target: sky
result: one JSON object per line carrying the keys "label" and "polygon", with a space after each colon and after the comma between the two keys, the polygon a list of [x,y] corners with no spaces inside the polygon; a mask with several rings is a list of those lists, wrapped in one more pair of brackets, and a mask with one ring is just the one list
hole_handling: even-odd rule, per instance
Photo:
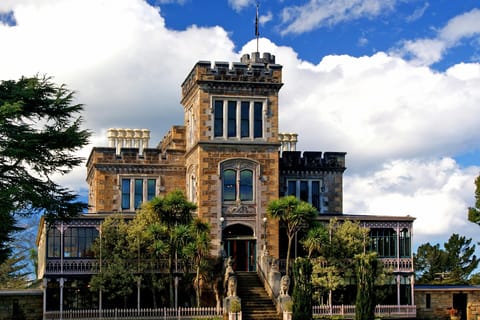
{"label": "sky", "polygon": [[[480,2],[472,0],[295,0],[259,0],[259,52],[271,52],[283,67],[283,87],[280,94],[280,131],[299,133],[298,150],[347,152],[344,180],[344,212],[350,214],[414,216],[414,246],[427,242],[444,244],[453,232],[480,241],[479,226],[467,221],[467,207],[474,205],[474,181],[480,172]],[[183,110],[180,104],[180,85],[198,60],[237,62],[242,54],[256,51],[255,26],[256,1],[247,0],[57,0],[1,0],[0,5],[0,80],[45,74],[75,91],[77,100],[85,105],[84,126],[93,132],[91,144],[78,154],[88,158],[91,146],[107,146],[107,128],[147,128],[152,131],[151,146],[155,146],[173,125],[183,124]],[[86,195],[86,167],[82,166],[65,176],[57,177],[58,182]]]}

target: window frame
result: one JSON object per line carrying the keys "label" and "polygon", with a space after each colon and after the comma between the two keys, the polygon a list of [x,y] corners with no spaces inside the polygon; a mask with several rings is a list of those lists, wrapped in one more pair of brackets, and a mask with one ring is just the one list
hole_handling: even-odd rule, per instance
{"label": "window frame", "polygon": [[[325,196],[324,198],[323,183],[323,179],[315,178],[317,179],[306,179],[286,178],[286,195],[294,195],[298,199],[307,202],[311,204],[317,209],[319,213],[325,212],[328,206],[324,204]],[[314,185],[317,185],[316,189],[317,197],[314,202]],[[306,190],[301,188],[306,186]],[[291,190],[294,189],[294,192]]]}
{"label": "window frame", "polygon": [[[229,159],[220,163],[219,167],[219,171],[221,190],[220,198],[222,203],[240,203],[253,204],[256,200],[257,183],[259,171],[259,164],[255,161],[243,158],[241,159]],[[229,197],[225,197],[225,191],[227,186],[233,189],[233,192],[229,192]],[[247,176],[241,174],[248,172]],[[246,193],[244,191],[246,190],[250,190]]]}
{"label": "window frame", "polygon": [[[120,211],[127,212],[135,211],[140,208],[143,203],[149,201],[159,194],[159,184],[160,178],[157,176],[149,176],[127,175],[120,175],[118,179],[119,179],[120,183]],[[139,189],[137,184],[141,179],[141,188]],[[126,190],[130,191],[127,194]],[[154,191],[152,194],[152,187]]]}
{"label": "window frame", "polygon": [[264,97],[243,97],[221,96],[211,96],[211,108],[213,123],[213,139],[255,140],[265,140],[266,136],[266,112],[268,104],[268,100]]}

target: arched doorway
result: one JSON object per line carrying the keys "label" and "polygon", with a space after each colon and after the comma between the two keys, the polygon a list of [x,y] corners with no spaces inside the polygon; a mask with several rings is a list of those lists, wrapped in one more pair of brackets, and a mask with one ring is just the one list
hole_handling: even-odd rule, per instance
{"label": "arched doorway", "polygon": [[223,239],[224,249],[225,255],[234,258],[234,265],[233,267],[235,271],[256,271],[256,240],[254,236],[253,231],[250,227],[240,224],[235,224],[225,228],[222,235]]}

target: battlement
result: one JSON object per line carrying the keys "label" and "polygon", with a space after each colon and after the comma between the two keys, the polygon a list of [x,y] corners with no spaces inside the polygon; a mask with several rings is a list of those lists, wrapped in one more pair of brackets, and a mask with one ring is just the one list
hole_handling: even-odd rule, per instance
{"label": "battlement", "polygon": [[275,84],[280,88],[282,84],[282,66],[275,63],[275,56],[265,52],[261,58],[259,52],[255,52],[250,55],[246,54],[242,56],[240,62],[233,62],[230,66],[230,63],[217,61],[213,63],[209,61],[201,61],[197,62],[193,69],[182,84],[182,93],[184,98],[197,82],[233,82],[238,85],[242,83],[269,84]]}
{"label": "battlement", "polygon": [[186,146],[186,142],[185,138],[186,132],[185,126],[176,125],[178,126],[173,126],[163,138],[161,142],[159,143],[158,148],[162,150],[162,152],[171,151],[176,151],[185,152]]}
{"label": "battlement", "polygon": [[335,171],[343,172],[346,169],[345,164],[345,152],[319,152],[307,151],[303,152],[297,151],[283,151],[280,158],[280,170],[283,171],[289,170],[290,171],[310,171],[314,170]]}

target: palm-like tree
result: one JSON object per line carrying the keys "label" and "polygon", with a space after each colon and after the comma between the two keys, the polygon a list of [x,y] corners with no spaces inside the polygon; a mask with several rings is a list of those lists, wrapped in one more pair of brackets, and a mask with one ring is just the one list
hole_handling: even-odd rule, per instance
{"label": "palm-like tree", "polygon": [[323,225],[319,224],[309,230],[305,238],[301,242],[306,250],[308,251],[308,258],[312,258],[313,254],[320,255],[323,244],[328,242],[328,231]]}
{"label": "palm-like tree", "polygon": [[289,263],[291,251],[291,244],[296,233],[302,228],[310,224],[317,211],[311,204],[300,200],[293,196],[287,196],[272,201],[268,204],[267,211],[270,217],[278,220],[285,225],[288,239],[286,270],[287,275],[290,275]]}

